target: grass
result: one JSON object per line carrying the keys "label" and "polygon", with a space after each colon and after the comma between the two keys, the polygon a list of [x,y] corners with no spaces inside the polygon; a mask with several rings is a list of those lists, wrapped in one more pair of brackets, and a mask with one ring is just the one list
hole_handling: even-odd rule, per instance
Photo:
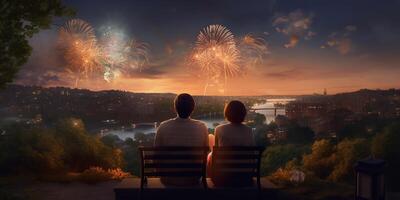
{"label": "grass", "polygon": [[36,200],[40,199],[37,194],[33,191],[29,190],[27,186],[33,183],[33,178],[28,176],[21,177],[19,176],[14,176],[12,177],[0,177],[0,199],[3,200]]}
{"label": "grass", "polygon": [[322,180],[314,178],[316,179],[309,180],[299,185],[287,185],[281,186],[281,190],[279,191],[277,199],[288,200],[354,200],[354,186],[348,184],[342,183],[336,183]]}
{"label": "grass", "polygon": [[70,183],[73,182],[81,182],[89,184],[94,184],[106,181],[115,180],[121,180],[124,178],[133,176],[130,174],[125,172],[118,168],[116,169],[103,169],[99,167],[92,167],[80,173],[72,173],[74,172],[55,174],[48,174],[40,175],[38,178],[39,181],[44,182]]}

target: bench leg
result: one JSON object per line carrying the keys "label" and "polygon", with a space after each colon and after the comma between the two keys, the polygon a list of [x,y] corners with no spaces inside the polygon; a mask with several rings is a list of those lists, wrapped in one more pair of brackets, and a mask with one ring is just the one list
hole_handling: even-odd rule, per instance
{"label": "bench leg", "polygon": [[206,177],[203,177],[202,180],[202,182],[204,189],[208,189],[207,181]]}
{"label": "bench leg", "polygon": [[258,199],[261,200],[262,198],[262,194],[261,185],[260,178],[258,175],[257,180],[257,187]]}
{"label": "bench leg", "polygon": [[145,184],[147,183],[147,180],[144,176],[142,179],[141,177],[140,190],[138,195],[138,199],[141,200],[142,200],[143,196],[143,192]]}

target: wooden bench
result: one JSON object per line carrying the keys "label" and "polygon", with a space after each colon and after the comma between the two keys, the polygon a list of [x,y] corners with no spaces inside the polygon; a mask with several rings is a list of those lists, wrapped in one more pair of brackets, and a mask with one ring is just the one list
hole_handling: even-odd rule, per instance
{"label": "wooden bench", "polygon": [[[233,195],[233,191],[241,191],[241,188],[233,188],[233,190],[226,187],[222,187],[218,186],[206,179],[206,172],[207,156],[209,151],[209,147],[140,147],[139,151],[141,162],[141,172],[139,194],[139,198],[142,198],[143,192],[149,190],[149,195],[154,196],[156,191],[165,193],[172,192],[172,194],[184,194],[185,191],[198,194],[197,197],[204,196],[215,196],[219,194],[225,196],[227,191]],[[264,147],[214,147],[213,152],[213,169],[212,173],[222,174],[234,177],[241,176],[251,177],[254,181],[259,194],[262,188],[260,178],[260,171],[261,155],[264,150]],[[164,186],[160,185],[159,181],[154,182],[155,178],[162,177],[198,177],[202,184],[198,186],[186,187],[178,187]],[[135,191],[121,188],[116,190],[122,195],[127,195],[126,191]],[[270,183],[265,179],[264,189],[267,187],[271,188]],[[251,187],[247,186],[242,192],[248,193]]]}
{"label": "wooden bench", "polygon": [[246,178],[252,180],[254,177],[256,180],[256,185],[259,191],[261,190],[260,173],[261,155],[265,148],[263,147],[242,147],[214,147],[212,155],[212,169],[211,174],[215,177],[230,177],[234,180],[236,178]]}
{"label": "wooden bench", "polygon": [[139,151],[141,162],[141,170],[140,199],[144,189],[148,182],[147,179],[150,177],[192,177],[201,179],[203,187],[207,188],[206,172],[207,156],[209,151],[209,147],[139,147]]}
{"label": "wooden bench", "polygon": [[[177,200],[219,200],[227,199],[232,200],[236,200],[251,199],[256,200],[260,195],[264,199],[273,200],[277,198],[280,188],[270,181],[265,177],[261,177],[261,195],[257,192],[257,188],[253,186],[249,187],[231,188],[233,187],[220,187],[214,185],[210,178],[207,178],[207,187],[206,191],[202,185],[181,187],[167,186],[160,182],[160,178],[148,178],[148,183],[142,198],[148,200],[172,199]],[[115,200],[136,200],[140,194],[140,185],[141,179],[139,178],[132,177],[130,178],[126,178],[116,183],[114,187]]]}

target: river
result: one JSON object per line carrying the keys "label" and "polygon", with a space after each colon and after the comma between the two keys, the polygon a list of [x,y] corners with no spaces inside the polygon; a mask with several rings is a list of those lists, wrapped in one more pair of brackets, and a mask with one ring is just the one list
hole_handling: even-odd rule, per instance
{"label": "river", "polygon": [[[256,104],[251,108],[256,109],[260,109],[265,108],[270,109],[272,110],[256,110],[255,112],[262,114],[266,117],[266,123],[269,123],[275,119],[275,114],[273,109],[277,103],[284,104],[285,104],[291,101],[294,101],[295,99],[284,98],[280,99],[274,98],[276,99],[266,99],[266,102],[261,104]],[[127,130],[123,129],[115,130],[111,130],[104,133],[105,134],[113,134],[124,140],[127,138],[134,138],[135,133],[141,132],[147,134],[156,132],[156,127],[152,126],[148,126],[146,127],[140,127],[132,129]],[[216,117],[218,118],[210,118],[198,119],[206,123],[207,127],[210,128],[214,128],[216,124],[222,124],[227,122],[221,117]],[[277,111],[277,115],[285,115],[285,109],[283,108],[278,108]]]}

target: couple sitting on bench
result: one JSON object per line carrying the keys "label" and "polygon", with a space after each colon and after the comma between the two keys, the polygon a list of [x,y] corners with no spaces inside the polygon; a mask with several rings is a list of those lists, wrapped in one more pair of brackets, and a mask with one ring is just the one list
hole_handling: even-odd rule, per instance
{"label": "couple sitting on bench", "polygon": [[[191,119],[190,116],[195,107],[195,103],[193,97],[188,94],[180,94],[175,98],[174,103],[175,110],[177,114],[176,118],[170,119],[161,123],[157,130],[154,146],[157,147],[179,146],[184,147],[209,147],[212,149],[213,146],[218,147],[244,147],[255,146],[255,142],[252,133],[251,128],[243,124],[246,114],[246,109],[243,103],[239,101],[232,101],[227,104],[224,111],[225,118],[229,123],[217,126],[214,135],[208,135],[208,129],[205,123],[198,120]],[[251,176],[240,176],[230,177],[227,174],[223,175],[220,173],[213,173],[215,166],[213,162],[213,152],[208,154],[207,165],[207,176],[209,176],[215,185],[238,185],[243,186],[252,184],[253,180]],[[173,185],[177,186],[197,185],[200,181],[200,177],[161,177],[161,180],[164,185]]]}

